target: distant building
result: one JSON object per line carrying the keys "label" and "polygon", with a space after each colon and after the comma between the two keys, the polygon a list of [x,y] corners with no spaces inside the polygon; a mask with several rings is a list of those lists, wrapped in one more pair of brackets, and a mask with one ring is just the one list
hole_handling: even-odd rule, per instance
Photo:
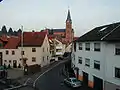
{"label": "distant building", "polygon": [[95,89],[96,90],[120,90],[120,23],[114,23],[108,25],[97,27],[85,34],[78,38],[74,43],[72,50],[72,66],[74,69],[77,78],[83,81],[83,83]]}
{"label": "distant building", "polygon": [[42,67],[50,63],[50,50],[49,52],[50,48],[49,41],[46,33],[44,32],[36,32],[32,31],[34,32],[24,32],[23,35],[23,46],[22,48],[20,44],[18,48],[19,50],[19,52],[20,50],[22,55],[21,59],[23,63],[23,65],[27,65],[25,64],[29,65],[27,66],[37,64],[41,66]]}
{"label": "distant building", "polygon": [[51,58],[56,60],[57,61],[59,57],[62,57],[65,52],[65,44],[64,44],[60,41],[55,38],[56,37],[51,37],[49,36],[50,49],[51,57]]}
{"label": "distant building", "polygon": [[68,10],[68,13],[66,21],[66,28],[64,29],[47,29],[47,27],[44,31],[43,29],[42,32],[47,32],[49,37],[49,35],[54,35],[57,39],[62,41],[62,43],[66,43],[64,44],[68,45],[73,41],[74,35],[74,31],[72,27],[72,21],[70,13],[70,10]]}

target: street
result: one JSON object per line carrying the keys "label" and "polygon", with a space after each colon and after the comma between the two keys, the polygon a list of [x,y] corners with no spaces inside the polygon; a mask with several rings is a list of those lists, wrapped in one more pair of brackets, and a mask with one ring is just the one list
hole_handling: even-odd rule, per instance
{"label": "street", "polygon": [[[36,87],[40,90],[71,90],[73,89],[69,87],[63,83],[63,79],[65,78],[61,73],[61,69],[63,68],[64,64],[63,63],[59,65],[54,68],[48,72],[46,73],[38,79],[36,83]],[[92,89],[85,87],[87,88],[83,87],[79,87],[81,88],[76,88],[76,90],[92,90]]]}
{"label": "street", "polygon": [[3,90],[5,88],[9,88],[7,86],[1,83],[0,84],[0,90]]}

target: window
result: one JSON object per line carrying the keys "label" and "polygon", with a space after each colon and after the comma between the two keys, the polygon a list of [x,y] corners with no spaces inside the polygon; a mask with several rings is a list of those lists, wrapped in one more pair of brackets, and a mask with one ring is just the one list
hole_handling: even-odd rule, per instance
{"label": "window", "polygon": [[76,42],[74,42],[74,50],[76,53]]}
{"label": "window", "polygon": [[82,50],[82,43],[79,43],[79,50]]}
{"label": "window", "polygon": [[94,68],[100,70],[100,61],[94,60]]}
{"label": "window", "polygon": [[116,78],[120,78],[120,68],[115,67],[115,76]]}
{"label": "window", "polygon": [[47,61],[49,59],[48,55],[47,57]]}
{"label": "window", "polygon": [[15,51],[12,51],[12,55],[15,55]]}
{"label": "window", "polygon": [[36,57],[32,57],[32,62],[36,62]]}
{"label": "window", "polygon": [[82,57],[78,57],[78,63],[81,64],[82,64]]}
{"label": "window", "polygon": [[86,51],[90,51],[90,43],[85,43],[85,49]]}
{"label": "window", "polygon": [[116,44],[118,45],[115,45],[115,55],[120,55],[120,44]]}
{"label": "window", "polygon": [[7,51],[6,49],[6,55],[10,54],[9,53],[8,49]]}
{"label": "window", "polygon": [[85,59],[85,66],[91,67],[90,66],[90,59],[86,58]]}
{"label": "window", "polygon": [[22,51],[21,54],[24,55],[24,51]]}
{"label": "window", "polygon": [[9,63],[11,63],[11,60],[9,60]]}
{"label": "window", "polygon": [[43,56],[43,60],[44,62],[44,58]]}
{"label": "window", "polygon": [[94,51],[100,51],[100,43],[94,43]]}
{"label": "window", "polygon": [[36,52],[36,48],[32,48],[32,52]]}
{"label": "window", "polygon": [[44,49],[43,47],[43,51],[44,53]]}
{"label": "window", "polygon": [[4,60],[4,62],[7,62],[7,60]]}

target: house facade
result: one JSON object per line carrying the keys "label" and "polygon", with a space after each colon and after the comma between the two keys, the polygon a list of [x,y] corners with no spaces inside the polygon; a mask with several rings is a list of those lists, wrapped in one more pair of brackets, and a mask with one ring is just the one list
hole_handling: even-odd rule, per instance
{"label": "house facade", "polygon": [[20,58],[20,53],[18,49],[19,41],[20,43],[20,38],[15,36],[10,36],[12,37],[4,37],[4,38],[3,42],[5,39],[6,43],[6,44],[2,46],[5,46],[1,48],[0,51],[1,58],[2,64],[0,65],[4,65],[8,67],[14,68],[18,68],[18,65],[20,69],[22,65]]}
{"label": "house facade", "polygon": [[20,57],[24,59],[22,59],[23,61],[22,60],[24,66],[26,63],[28,66],[36,64],[40,65],[42,67],[49,64],[50,62],[50,47],[47,35],[45,32],[24,32],[23,35],[23,47],[19,46],[18,48],[20,52],[21,50],[22,57]]}
{"label": "house facade", "polygon": [[77,78],[83,81],[84,84],[97,90],[119,90],[120,88],[120,51],[120,35],[119,37],[120,31],[120,23],[113,23],[113,24],[97,27],[77,39],[74,43],[72,50],[72,67],[73,67]]}

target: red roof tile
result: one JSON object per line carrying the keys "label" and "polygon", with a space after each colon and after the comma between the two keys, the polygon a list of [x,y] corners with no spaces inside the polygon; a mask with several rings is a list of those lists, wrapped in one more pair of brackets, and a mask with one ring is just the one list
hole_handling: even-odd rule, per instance
{"label": "red roof tile", "polygon": [[24,32],[23,35],[23,46],[41,46],[43,43],[44,39],[47,34],[46,32]]}
{"label": "red roof tile", "polygon": [[18,37],[10,37],[9,39],[8,37],[8,42],[7,43],[4,47],[4,49],[16,49],[18,46],[20,42],[20,38]]}

